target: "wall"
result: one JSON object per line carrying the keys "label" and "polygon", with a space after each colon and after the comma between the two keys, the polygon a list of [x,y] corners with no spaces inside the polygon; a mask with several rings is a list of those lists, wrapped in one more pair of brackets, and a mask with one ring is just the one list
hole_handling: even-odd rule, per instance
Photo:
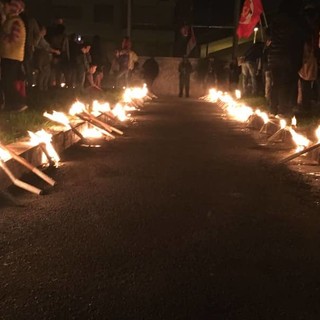
{"label": "wall", "polygon": [[[158,62],[160,71],[158,77],[155,81],[153,87],[153,92],[157,95],[165,95],[178,96],[179,90],[179,77],[178,68],[181,58],[167,57],[155,57],[156,61]],[[191,77],[190,92],[191,97],[199,97],[204,94],[204,91],[199,83],[196,78],[196,73],[194,72]],[[195,69],[197,65],[198,59],[189,59],[192,65]],[[142,66],[147,57],[139,57],[139,65]]]}

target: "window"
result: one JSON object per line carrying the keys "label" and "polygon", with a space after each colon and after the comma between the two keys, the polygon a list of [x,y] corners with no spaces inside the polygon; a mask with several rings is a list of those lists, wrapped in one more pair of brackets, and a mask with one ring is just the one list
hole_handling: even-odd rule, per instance
{"label": "window", "polygon": [[81,6],[75,6],[59,5],[55,5],[53,8],[53,12],[54,16],[60,16],[65,19],[76,20],[81,20],[82,18],[83,13],[82,8]]}
{"label": "window", "polygon": [[96,4],[94,7],[94,22],[99,23],[113,24],[114,20],[114,7],[113,5],[105,4]]}

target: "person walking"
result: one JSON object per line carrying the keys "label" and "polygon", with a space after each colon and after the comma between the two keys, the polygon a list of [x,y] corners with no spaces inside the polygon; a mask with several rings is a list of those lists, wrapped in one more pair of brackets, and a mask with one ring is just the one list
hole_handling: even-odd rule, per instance
{"label": "person walking", "polygon": [[179,65],[178,72],[179,70],[179,97],[182,97],[185,90],[185,97],[189,98],[190,84],[190,76],[193,70],[192,66],[187,56],[184,56],[182,60]]}

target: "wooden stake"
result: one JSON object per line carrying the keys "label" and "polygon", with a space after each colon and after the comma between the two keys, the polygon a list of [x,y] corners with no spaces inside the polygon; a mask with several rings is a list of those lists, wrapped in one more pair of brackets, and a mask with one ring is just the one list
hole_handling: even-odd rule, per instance
{"label": "wooden stake", "polygon": [[314,145],[303,150],[288,157],[280,161],[280,163],[286,163],[292,160],[297,158],[302,155],[312,151],[320,147],[320,143],[318,143]]}
{"label": "wooden stake", "polygon": [[40,170],[27,161],[26,159],[18,155],[14,152],[5,146],[0,143],[0,148],[6,151],[10,154],[12,158],[31,171],[46,182],[52,186],[56,185],[56,181],[55,181]]}
{"label": "wooden stake", "polygon": [[32,193],[34,193],[38,195],[42,194],[43,192],[42,190],[35,187],[16,178],[9,169],[6,165],[1,159],[0,162],[0,166],[12,182],[14,185]]}

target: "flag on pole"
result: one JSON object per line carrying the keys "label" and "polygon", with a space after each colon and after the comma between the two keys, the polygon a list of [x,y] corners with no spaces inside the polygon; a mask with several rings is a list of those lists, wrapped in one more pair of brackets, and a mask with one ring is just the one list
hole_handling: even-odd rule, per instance
{"label": "flag on pole", "polygon": [[191,25],[190,32],[190,39],[189,39],[187,44],[186,55],[189,56],[192,51],[196,46],[196,44],[197,44],[195,35],[193,27]]}
{"label": "flag on pole", "polygon": [[260,16],[263,11],[263,7],[261,1],[262,0],[245,0],[240,18],[239,23],[237,30],[237,34],[239,38],[248,38],[253,32],[255,27],[260,20]]}

